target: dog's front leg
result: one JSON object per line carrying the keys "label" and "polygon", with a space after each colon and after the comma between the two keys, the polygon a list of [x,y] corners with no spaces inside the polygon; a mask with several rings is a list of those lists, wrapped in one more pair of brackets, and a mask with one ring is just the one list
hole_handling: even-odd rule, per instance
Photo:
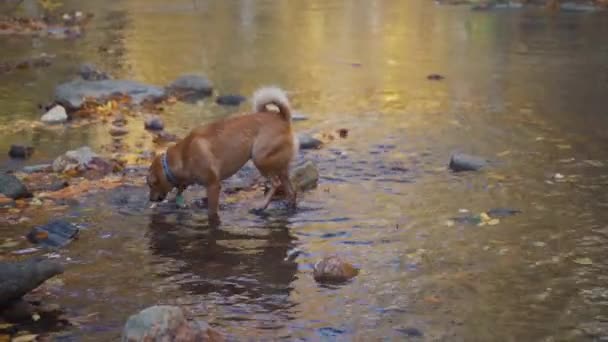
{"label": "dog's front leg", "polygon": [[185,200],[183,194],[184,190],[185,192],[186,187],[183,187],[181,186],[177,188],[177,193],[175,198],[176,202],[176,206],[179,208],[183,208],[187,205],[185,205]]}
{"label": "dog's front leg", "polygon": [[211,226],[216,226],[220,224],[219,211],[219,202],[221,187],[220,183],[216,182],[208,185],[207,188],[208,210],[208,216],[209,222]]}

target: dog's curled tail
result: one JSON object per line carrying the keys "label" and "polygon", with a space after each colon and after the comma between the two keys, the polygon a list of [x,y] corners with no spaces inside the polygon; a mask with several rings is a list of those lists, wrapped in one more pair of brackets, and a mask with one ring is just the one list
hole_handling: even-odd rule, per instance
{"label": "dog's curled tail", "polygon": [[258,112],[267,111],[266,106],[271,104],[277,106],[281,115],[284,119],[290,121],[291,119],[291,110],[288,99],[286,93],[282,89],[272,86],[274,87],[263,87],[255,91],[253,95],[253,111]]}

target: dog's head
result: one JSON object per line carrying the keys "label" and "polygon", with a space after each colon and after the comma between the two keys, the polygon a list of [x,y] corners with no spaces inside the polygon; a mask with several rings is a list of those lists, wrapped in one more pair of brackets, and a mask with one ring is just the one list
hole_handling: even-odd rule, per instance
{"label": "dog's head", "polygon": [[154,159],[148,171],[148,174],[146,178],[146,181],[150,190],[149,197],[150,201],[157,202],[163,201],[166,197],[169,192],[173,189],[173,185],[167,180],[166,176],[163,171],[161,160],[161,157],[157,155]]}

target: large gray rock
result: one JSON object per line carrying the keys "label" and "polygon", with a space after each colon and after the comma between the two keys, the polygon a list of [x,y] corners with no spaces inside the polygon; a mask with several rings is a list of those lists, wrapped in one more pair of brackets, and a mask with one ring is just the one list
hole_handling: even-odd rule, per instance
{"label": "large gray rock", "polygon": [[56,105],[41,117],[41,121],[45,123],[53,124],[56,123],[62,123],[68,120],[68,116],[66,112],[65,108],[60,105]]}
{"label": "large gray rock", "polygon": [[0,193],[4,194],[7,197],[14,199],[29,197],[32,196],[30,192],[24,184],[15,176],[10,174],[2,173],[0,176]]}
{"label": "large gray rock", "polygon": [[142,341],[151,342],[156,341],[160,342],[179,341],[183,342],[192,341],[208,341],[213,342],[220,341],[224,341],[223,336],[204,322],[189,320],[182,309],[178,307],[162,305],[164,306],[153,306],[145,309],[129,318],[123,330],[122,337],[123,342],[137,342]]}
{"label": "large gray rock", "polygon": [[50,260],[38,257],[34,257],[24,261],[14,262],[0,262],[0,307],[1,307],[13,301],[18,300],[26,294],[39,286],[48,279],[56,275],[63,273],[64,269],[62,265]]}
{"label": "large gray rock", "polygon": [[57,86],[55,93],[55,101],[70,109],[77,109],[82,106],[86,98],[90,98],[100,100],[106,99],[113,95],[121,94],[130,96],[132,100],[135,104],[140,104],[146,100],[153,101],[158,101],[166,98],[166,93],[163,88],[128,80],[98,80],[94,81],[80,80],[74,80]]}

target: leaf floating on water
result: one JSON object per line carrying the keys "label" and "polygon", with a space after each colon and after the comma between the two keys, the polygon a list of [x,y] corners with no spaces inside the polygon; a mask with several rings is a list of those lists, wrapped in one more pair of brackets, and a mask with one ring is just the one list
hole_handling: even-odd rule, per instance
{"label": "leaf floating on water", "polygon": [[596,167],[603,167],[604,165],[604,163],[600,161],[596,160],[584,160],[583,162],[591,166]]}
{"label": "leaf floating on water", "polygon": [[29,342],[36,341],[36,340],[38,336],[37,334],[26,334],[28,335],[24,335],[18,336],[12,339],[11,342]]}
{"label": "leaf floating on water", "polygon": [[503,157],[508,155],[512,153],[511,152],[510,150],[506,150],[497,154],[498,157]]}
{"label": "leaf floating on water", "polygon": [[593,263],[593,262],[590,258],[586,257],[582,258],[579,258],[572,260],[576,263],[582,265],[592,265]]}
{"label": "leaf floating on water", "polygon": [[503,175],[493,172],[488,172],[487,175],[488,178],[491,179],[499,181],[503,181],[507,180],[507,177]]}
{"label": "leaf floating on water", "polygon": [[492,220],[487,221],[487,224],[491,226],[496,225],[498,225],[500,222],[500,220],[496,218],[494,219],[490,219]]}

